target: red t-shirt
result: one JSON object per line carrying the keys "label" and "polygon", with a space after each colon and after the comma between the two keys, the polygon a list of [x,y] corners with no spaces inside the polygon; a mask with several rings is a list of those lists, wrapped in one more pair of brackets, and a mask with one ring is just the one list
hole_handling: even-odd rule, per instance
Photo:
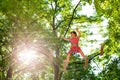
{"label": "red t-shirt", "polygon": [[71,46],[70,50],[67,52],[70,54],[75,53],[80,51],[80,47],[78,46],[79,38],[77,37],[73,38],[70,39]]}
{"label": "red t-shirt", "polygon": [[73,38],[70,39],[71,44],[78,44],[79,40],[79,38],[77,37]]}

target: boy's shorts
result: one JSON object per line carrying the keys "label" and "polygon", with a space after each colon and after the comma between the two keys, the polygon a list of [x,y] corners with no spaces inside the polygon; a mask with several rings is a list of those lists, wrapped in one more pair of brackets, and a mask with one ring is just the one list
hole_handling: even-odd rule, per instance
{"label": "boy's shorts", "polygon": [[73,48],[72,46],[68,52],[68,54],[71,54],[79,52],[81,50],[79,46],[73,46]]}

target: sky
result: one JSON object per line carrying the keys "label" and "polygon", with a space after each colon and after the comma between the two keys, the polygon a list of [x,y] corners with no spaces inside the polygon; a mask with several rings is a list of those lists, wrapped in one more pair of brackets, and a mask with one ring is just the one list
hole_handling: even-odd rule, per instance
{"label": "sky", "polygon": [[[83,14],[88,16],[88,17],[93,15],[95,12],[94,5],[93,4],[89,5],[88,2],[86,5],[82,7],[82,11],[78,14]],[[79,1],[80,0],[72,0],[73,5],[76,5]]]}

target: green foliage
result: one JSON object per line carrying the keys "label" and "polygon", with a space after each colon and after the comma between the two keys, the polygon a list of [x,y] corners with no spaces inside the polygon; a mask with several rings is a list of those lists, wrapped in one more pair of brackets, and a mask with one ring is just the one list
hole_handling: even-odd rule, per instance
{"label": "green foliage", "polygon": [[[62,72],[62,63],[66,56],[66,53],[69,48],[68,42],[66,42],[59,38],[67,36],[65,34],[65,33],[69,33],[71,30],[71,26],[80,25],[76,27],[84,28],[82,29],[88,28],[87,30],[83,31],[81,31],[81,37],[87,39],[87,35],[94,35],[93,33],[89,32],[89,25],[95,23],[99,24],[102,20],[103,16],[109,20],[107,31],[108,33],[103,34],[105,38],[108,35],[108,39],[103,43],[105,43],[104,54],[102,58],[100,59],[97,57],[98,58],[94,59],[103,65],[105,65],[103,70],[100,74],[100,75],[95,76],[94,72],[92,71],[93,67],[91,65],[86,69],[83,68],[83,64],[74,64],[69,66],[68,68],[68,72],[63,74],[60,78],[60,79],[65,80],[73,80],[71,79],[77,80],[81,79],[86,80],[88,79],[93,80],[100,80],[100,79],[104,80],[108,79],[113,80],[119,80],[119,75],[118,73],[119,69],[115,66],[118,64],[119,60],[114,60],[110,63],[109,64],[109,60],[111,60],[113,54],[115,54],[119,57],[120,47],[120,17],[119,19],[120,13],[120,7],[119,0],[93,0],[81,0],[80,3],[75,10],[76,5],[72,5],[72,0],[63,1],[65,0],[10,0],[0,0],[0,78],[5,79],[8,71],[12,63],[16,64],[12,67],[13,69],[13,79],[22,79],[24,78],[27,71],[30,75],[25,79],[33,80],[42,79],[52,80],[55,74],[52,72],[57,68],[53,68],[53,64],[58,64],[60,68],[58,72],[57,71],[59,77],[61,70]],[[35,48],[39,51],[43,49],[45,51],[41,52],[48,58],[45,58],[45,64],[41,64],[39,60],[36,65],[40,67],[31,68],[27,70],[25,66],[22,66],[16,63],[17,61],[16,57],[17,53],[13,51],[18,47],[16,46],[20,44],[25,44],[30,47],[35,45],[31,45],[32,44],[37,44],[37,48],[36,45]],[[86,3],[93,4],[95,5],[96,12],[95,15],[88,17],[85,15],[80,15],[78,14]],[[48,48],[51,48],[57,56],[53,58],[53,62],[52,66],[48,63],[49,61],[49,57],[48,59],[49,52]],[[73,56],[72,58],[71,56],[71,61],[77,61],[84,62],[84,60],[81,60],[79,56]],[[91,52],[95,54],[100,52],[98,48]],[[96,40],[92,40],[88,42],[94,43],[95,41]],[[91,53],[90,57],[94,55],[92,54]],[[84,23],[88,23],[85,26]],[[22,69],[26,69],[23,72]],[[85,41],[82,45],[84,46]],[[34,74],[31,72],[35,72]],[[92,64],[91,61],[90,64]]]}
{"label": "green foliage", "polygon": [[105,45],[108,46],[107,51],[107,53],[109,53],[113,54],[117,52],[119,48],[119,46],[120,40],[119,42],[120,36],[119,37],[120,33],[119,25],[120,21],[118,16],[120,16],[119,11],[120,10],[119,7],[120,9],[119,5],[120,7],[119,2],[118,0],[111,1],[113,0],[95,0],[94,5],[95,3],[96,10],[98,14],[102,14],[104,16],[109,19],[109,25],[107,29],[108,31],[109,40],[107,44]]}
{"label": "green foliage", "polygon": [[103,70],[100,74],[102,80],[108,79],[111,80],[119,80],[120,78],[120,74],[119,73],[120,69],[119,66],[120,68],[119,64],[119,60],[120,62],[119,58],[116,58],[110,62]]}

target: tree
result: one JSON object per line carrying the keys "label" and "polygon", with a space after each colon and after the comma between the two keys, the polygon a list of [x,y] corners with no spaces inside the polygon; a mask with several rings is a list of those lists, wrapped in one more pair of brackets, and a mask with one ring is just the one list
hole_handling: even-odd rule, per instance
{"label": "tree", "polygon": [[[0,61],[2,72],[0,72],[2,79],[8,78],[15,79],[21,79],[25,77],[24,74],[25,73],[29,72],[29,76],[26,78],[30,80],[45,79],[52,79],[56,80],[65,79],[79,79],[80,77],[83,79],[89,79],[100,78],[95,76],[92,70],[93,67],[89,65],[88,71],[82,67],[84,65],[74,64],[70,65],[68,68],[68,72],[73,71],[70,73],[63,73],[62,66],[63,61],[65,57],[68,46],[66,46],[67,42],[63,41],[60,37],[66,37],[68,32],[69,33],[72,26],[79,25],[78,27],[83,28],[91,28],[88,26],[92,24],[92,23],[96,23],[99,24],[102,20],[101,16],[103,16],[109,19],[108,34],[109,34],[108,38],[104,43],[104,48],[105,49],[101,48],[102,53],[104,53],[102,58],[100,59],[94,57],[95,61],[101,62],[102,60],[106,60],[109,56],[109,60],[111,58],[110,56],[115,53],[119,55],[118,53],[119,51],[119,31],[120,33],[119,26],[119,9],[119,5],[117,0],[113,1],[107,0],[109,1],[103,0],[80,0],[74,5],[73,6],[72,0],[66,0],[68,1],[60,0],[28,0],[30,1],[22,0],[1,0],[0,7],[0,44],[0,57]],[[34,67],[34,69],[33,66],[25,66],[20,67],[21,65],[19,61],[17,56],[19,52],[21,52],[24,46],[27,46],[27,48],[36,50],[39,58],[36,63]],[[84,5],[88,4],[92,4],[94,3],[96,11],[96,15],[88,17],[85,15],[80,15],[79,13]],[[73,56],[71,60],[76,62],[83,63],[84,61],[79,58],[79,56],[75,57]],[[100,50],[101,49],[96,49],[92,52],[94,53],[88,56],[92,59],[91,56],[95,55],[98,57]],[[89,29],[83,32],[83,34],[91,35],[93,34],[89,32]],[[44,60],[42,64],[40,60],[41,56],[44,56]],[[104,37],[108,36],[104,33]],[[87,25],[83,24],[87,22]],[[9,74],[6,77],[5,74]],[[76,76],[70,76],[74,74]],[[77,69],[73,70],[75,69],[73,68],[79,68]],[[87,37],[86,35],[83,37]],[[11,63],[15,63],[11,65]],[[104,61],[103,64],[105,64]],[[93,42],[95,41],[90,41]],[[20,45],[22,46],[17,46]],[[38,66],[40,67],[35,67]],[[64,74],[66,75],[61,75]],[[47,76],[50,75],[52,76]]]}
{"label": "tree", "polygon": [[[44,64],[38,59],[35,65],[36,66],[21,66],[20,68],[21,63],[18,60],[18,52],[22,51],[23,47],[31,49],[32,49],[33,45],[37,52],[38,50],[39,57],[43,55],[40,54],[44,54],[44,56],[46,56],[49,60],[49,54],[46,53],[50,52],[48,48],[47,50],[48,44],[46,48],[45,45],[49,43],[49,41],[46,41],[48,40],[44,38],[45,36],[48,37],[48,33],[50,36],[51,32],[46,31],[45,33],[44,30],[45,32],[44,28],[41,26],[45,26],[44,20],[44,16],[42,20],[40,19],[43,14],[39,15],[41,12],[45,11],[43,7],[45,7],[45,5],[39,5],[39,4],[43,3],[47,4],[47,2],[39,1],[39,3],[36,1],[14,1],[16,0],[10,1],[2,0],[0,5],[1,23],[1,43],[1,64],[4,64],[1,66],[2,72],[1,79],[10,79],[8,78],[15,79],[20,79],[24,77],[24,73],[27,73],[24,71],[28,71],[28,74],[29,72],[31,76],[33,70],[35,70],[41,73],[43,73],[46,71],[45,69],[48,64],[44,65],[40,67],[36,67],[39,65],[40,65]],[[43,34],[43,38],[41,37],[40,33]],[[43,71],[39,71],[42,68],[43,68]],[[37,9],[39,9],[42,11],[37,11]],[[30,8],[30,5],[32,5],[32,8]],[[30,68],[31,70],[27,69]],[[38,77],[40,77],[39,74]],[[51,41],[50,38],[49,40]],[[4,75],[7,74],[6,76]],[[38,5],[36,5],[37,3]],[[42,45],[42,49],[41,47]],[[52,35],[51,36],[52,38]],[[33,68],[34,67],[36,68]]]}

